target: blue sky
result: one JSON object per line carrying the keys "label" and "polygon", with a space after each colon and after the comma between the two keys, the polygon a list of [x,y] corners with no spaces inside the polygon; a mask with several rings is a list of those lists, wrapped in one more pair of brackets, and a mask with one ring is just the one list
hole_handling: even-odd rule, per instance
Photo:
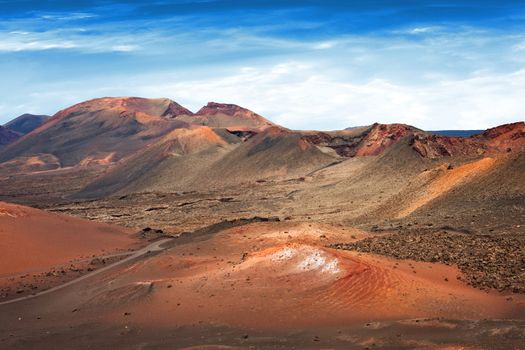
{"label": "blue sky", "polygon": [[292,1],[244,0],[113,1],[99,0],[61,1],[0,1],[0,124],[26,112],[51,114],[74,103],[94,97],[116,96],[169,97],[194,111],[209,101],[236,103],[251,109],[282,125],[297,129],[336,129],[375,122],[403,122],[427,129],[482,128],[525,119],[525,1],[388,1],[382,0],[356,1],[314,0]]}

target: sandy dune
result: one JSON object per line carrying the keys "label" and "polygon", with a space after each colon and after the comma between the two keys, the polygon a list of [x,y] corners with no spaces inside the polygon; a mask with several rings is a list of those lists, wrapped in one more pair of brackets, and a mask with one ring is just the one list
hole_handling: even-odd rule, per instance
{"label": "sandy dune", "polygon": [[[504,298],[478,291],[457,281],[458,271],[450,267],[420,263],[396,262],[383,258],[333,250],[324,247],[328,242],[352,235],[356,237],[363,235],[359,231],[347,233],[327,226],[254,224],[221,232],[208,240],[176,247],[150,260],[136,264],[113,280],[114,289],[107,294],[100,294],[99,301],[106,300],[112,295],[121,301],[126,294],[132,301],[125,307],[133,316],[129,320],[146,325],[154,321],[157,325],[171,323],[184,324],[205,323],[274,329],[284,327],[316,327],[374,320],[402,319],[420,317],[444,317],[461,319],[509,316],[515,310]],[[148,285],[147,297],[142,297],[136,288]],[[120,320],[120,311],[113,316]]]}
{"label": "sandy dune", "polygon": [[158,326],[204,324],[223,324],[236,327],[255,327],[265,329],[322,327],[376,320],[391,320],[421,317],[441,317],[459,319],[501,318],[513,315],[517,306],[498,295],[489,294],[469,287],[457,280],[458,270],[440,265],[390,260],[386,258],[328,249],[324,245],[349,237],[363,238],[366,234],[357,230],[344,230],[324,225],[263,223],[233,228],[193,242],[183,242],[161,254],[114,271],[105,277],[89,280],[75,288],[84,291],[77,298],[71,299],[76,293],[69,293],[66,304],[50,296],[58,310],[68,313],[75,308],[86,310],[86,316],[93,313],[104,318],[108,323],[121,322],[123,312],[129,314],[125,321],[145,327],[154,324]]}
{"label": "sandy dune", "polygon": [[66,263],[76,258],[109,253],[118,249],[125,250],[136,245],[137,239],[132,237],[130,230],[110,225],[86,221],[76,218],[53,214],[32,208],[0,202],[0,278],[28,272],[39,272],[46,271],[52,266]]}
{"label": "sandy dune", "polygon": [[408,202],[407,206],[398,213],[397,218],[402,218],[407,216],[416,210],[459,185],[475,177],[485,173],[492,168],[496,161],[494,158],[487,157],[476,161],[462,165],[456,168],[448,169],[446,164],[440,166],[432,171],[425,171],[418,176],[426,183],[419,196]]}
{"label": "sandy dune", "polygon": [[[382,257],[330,249],[326,245],[343,239],[358,240],[370,235],[362,231],[318,224],[277,223],[270,222],[245,225],[207,234],[184,236],[167,243],[163,252],[149,254],[49,294],[0,307],[0,328],[19,320],[8,328],[14,336],[1,340],[15,348],[24,348],[45,338],[48,344],[77,344],[74,348],[87,343],[74,341],[78,336],[91,338],[90,343],[120,348],[133,347],[129,342],[140,341],[142,345],[155,344],[162,348],[181,344],[207,346],[214,348],[251,341],[272,345],[264,348],[274,348],[283,334],[295,345],[314,341],[303,348],[315,348],[320,336],[340,345],[334,348],[360,348],[373,344],[387,344],[384,339],[405,328],[416,335],[396,339],[394,343],[436,349],[440,347],[427,339],[435,339],[445,329],[447,339],[463,344],[460,335],[471,320],[524,317],[524,304],[521,298],[510,299],[494,293],[486,293],[468,286],[457,280],[458,272],[455,268],[434,264],[398,261]],[[50,338],[49,323],[56,329],[63,329],[60,335]],[[262,336],[248,339],[248,333]],[[359,327],[376,331],[373,335]],[[164,338],[164,346],[157,345]],[[195,338],[202,333],[205,338]]]}

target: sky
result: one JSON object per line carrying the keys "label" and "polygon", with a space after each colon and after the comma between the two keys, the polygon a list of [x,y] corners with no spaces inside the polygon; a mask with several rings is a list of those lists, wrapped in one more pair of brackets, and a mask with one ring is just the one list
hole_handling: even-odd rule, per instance
{"label": "sky", "polygon": [[525,119],[525,1],[459,0],[452,1],[394,0],[341,1],[337,0],[190,0],[110,1],[106,0],[10,1],[0,0],[0,125],[23,113],[50,114],[83,100],[106,96],[168,97],[194,111],[210,101],[239,104],[291,129],[333,130],[374,123],[407,123],[427,130],[448,129],[482,129]]}

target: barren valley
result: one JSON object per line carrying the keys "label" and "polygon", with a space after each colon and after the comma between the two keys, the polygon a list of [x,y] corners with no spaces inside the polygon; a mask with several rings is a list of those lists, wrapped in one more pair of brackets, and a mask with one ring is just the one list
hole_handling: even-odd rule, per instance
{"label": "barren valley", "polygon": [[51,117],[24,115],[14,121],[23,129],[0,128],[0,349],[83,348],[280,349],[523,349],[525,342],[525,122],[506,124],[470,136],[456,137],[435,134],[404,124],[378,124],[337,131],[292,131],[240,106],[210,102],[195,113],[171,100],[122,97],[89,100],[62,110]]}

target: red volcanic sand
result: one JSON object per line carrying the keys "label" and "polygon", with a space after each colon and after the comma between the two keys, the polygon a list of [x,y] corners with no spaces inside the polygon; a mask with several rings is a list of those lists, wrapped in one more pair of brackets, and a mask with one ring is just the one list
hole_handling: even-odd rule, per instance
{"label": "red volcanic sand", "polygon": [[397,261],[385,258],[326,248],[327,244],[351,237],[361,238],[366,235],[359,230],[347,231],[329,226],[281,224],[254,224],[221,232],[209,239],[177,246],[155,257],[139,262],[111,276],[111,289],[100,293],[94,281],[91,291],[96,291],[95,295],[79,307],[108,312],[106,319],[111,322],[121,322],[124,310],[129,316],[126,322],[143,326],[168,327],[199,324],[224,325],[267,329],[322,327],[374,320],[386,320],[422,317],[441,317],[459,319],[473,319],[507,317],[513,312],[513,305],[503,297],[474,289],[457,280],[459,272],[454,268],[436,264]]}
{"label": "red volcanic sand", "polygon": [[63,264],[73,259],[85,256],[99,255],[113,251],[118,248],[127,249],[137,242],[130,234],[131,232],[127,229],[105,224],[101,224],[66,216],[58,215],[32,208],[0,202],[0,276],[6,276],[28,272],[39,272],[46,271],[51,267],[59,264]]}

